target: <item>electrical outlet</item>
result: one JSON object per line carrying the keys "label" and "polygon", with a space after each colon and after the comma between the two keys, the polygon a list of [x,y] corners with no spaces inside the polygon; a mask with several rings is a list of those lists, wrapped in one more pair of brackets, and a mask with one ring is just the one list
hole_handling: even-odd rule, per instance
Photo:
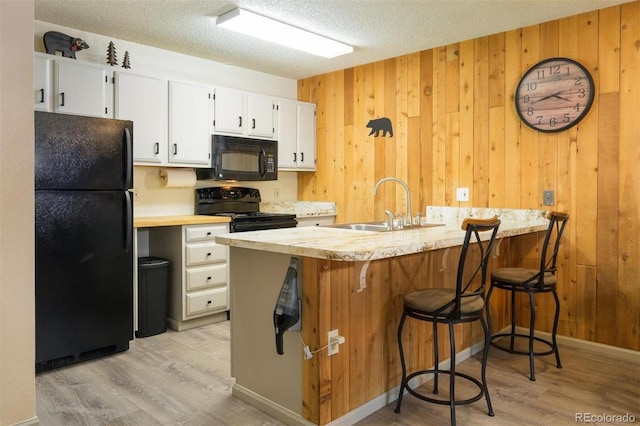
{"label": "electrical outlet", "polygon": [[456,193],[456,201],[460,201],[464,202],[469,201],[469,188],[457,188]]}
{"label": "electrical outlet", "polygon": [[339,331],[340,330],[336,329],[329,332],[328,333],[328,356],[331,356],[336,354],[339,353]]}
{"label": "electrical outlet", "polygon": [[543,193],[543,205],[546,206],[552,206],[555,204],[554,195],[554,191],[552,190],[544,190]]}

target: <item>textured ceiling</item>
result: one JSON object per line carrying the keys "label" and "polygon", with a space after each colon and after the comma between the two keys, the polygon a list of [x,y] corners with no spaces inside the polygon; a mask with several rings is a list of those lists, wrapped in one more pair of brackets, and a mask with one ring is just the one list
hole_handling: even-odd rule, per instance
{"label": "textured ceiling", "polygon": [[[635,0],[205,0],[35,0],[35,19],[42,21],[216,61],[298,80],[303,78],[350,67],[531,25]],[[326,59],[261,41],[226,30],[215,27],[215,17],[236,7],[240,7],[355,46],[354,53],[331,59]]]}

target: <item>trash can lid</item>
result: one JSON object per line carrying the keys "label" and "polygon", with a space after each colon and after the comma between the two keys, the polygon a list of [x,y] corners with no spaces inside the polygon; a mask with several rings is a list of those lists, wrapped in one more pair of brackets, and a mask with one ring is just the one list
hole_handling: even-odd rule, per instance
{"label": "trash can lid", "polygon": [[138,263],[139,267],[146,268],[151,268],[160,267],[168,265],[170,261],[168,259],[164,259],[159,257],[147,256],[149,257],[142,257],[138,258]]}

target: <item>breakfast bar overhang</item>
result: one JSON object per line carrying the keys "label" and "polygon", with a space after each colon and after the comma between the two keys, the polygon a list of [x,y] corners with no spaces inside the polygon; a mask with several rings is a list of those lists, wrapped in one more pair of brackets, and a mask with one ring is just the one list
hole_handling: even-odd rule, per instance
{"label": "breakfast bar overhang", "polygon": [[[543,210],[426,207],[427,221],[443,226],[407,228],[399,231],[382,232],[358,231],[326,227],[295,228],[267,231],[226,234],[216,237],[216,243],[230,245],[231,319],[231,375],[236,379],[233,394],[288,424],[352,424],[396,399],[401,373],[397,342],[397,328],[403,305],[403,295],[415,289],[455,285],[456,268],[464,233],[459,227],[465,217],[483,218],[498,215],[502,221],[489,269],[526,263],[535,253],[548,224]],[[298,281],[301,303],[301,331],[287,331],[284,336],[284,355],[276,354],[273,320],[274,307],[292,255],[301,259]],[[433,363],[430,326],[406,324],[406,359],[411,368],[430,368]],[[473,355],[483,336],[480,324],[456,325],[456,339],[463,349],[457,358],[461,360]],[[494,297],[490,308],[494,332],[508,325],[507,298]],[[337,330],[345,339],[337,354],[328,356],[328,331]],[[306,344],[314,356],[305,360],[303,348]],[[447,345],[439,345],[445,352],[440,354],[440,359],[448,360]]]}

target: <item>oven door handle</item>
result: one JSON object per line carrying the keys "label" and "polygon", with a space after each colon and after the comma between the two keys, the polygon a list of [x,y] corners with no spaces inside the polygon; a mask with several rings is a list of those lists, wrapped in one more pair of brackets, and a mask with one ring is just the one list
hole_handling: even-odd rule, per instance
{"label": "oven door handle", "polygon": [[258,160],[259,166],[259,170],[258,172],[263,179],[266,175],[266,168],[267,170],[266,163],[266,153],[263,147],[260,151],[259,156],[259,162]]}

